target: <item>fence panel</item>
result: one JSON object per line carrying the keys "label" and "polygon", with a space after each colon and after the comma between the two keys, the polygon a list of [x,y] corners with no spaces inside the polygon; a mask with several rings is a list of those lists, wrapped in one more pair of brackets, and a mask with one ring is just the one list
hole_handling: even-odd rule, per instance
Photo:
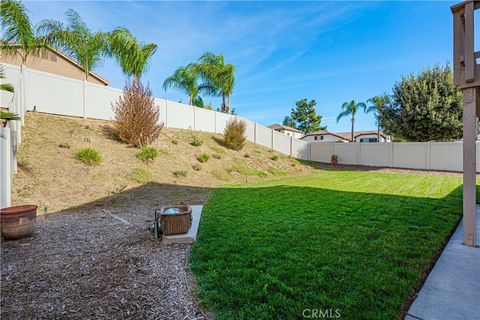
{"label": "fence panel", "polygon": [[270,148],[272,147],[272,129],[257,124],[256,127],[256,143],[264,146]]}
{"label": "fence panel", "polygon": [[195,130],[203,131],[208,132],[215,132],[215,112],[210,110],[196,107],[194,108],[195,114]]}
{"label": "fence panel", "polygon": [[[21,87],[21,80],[20,67],[12,65],[6,65],[2,64],[4,69],[4,73],[5,79],[2,79],[1,82],[2,84],[7,83],[11,84],[17,93]],[[0,106],[9,108],[11,111],[14,105],[14,94],[6,91],[1,91],[0,98]]]}
{"label": "fence panel", "polygon": [[273,149],[284,154],[290,155],[290,140],[291,142],[290,136],[280,133],[276,131],[273,131]]}
{"label": "fence panel", "polygon": [[245,121],[247,125],[246,128],[246,136],[249,141],[255,142],[255,123],[249,120],[241,118],[241,119]]}
{"label": "fence panel", "polygon": [[[434,170],[463,171],[463,143],[459,142],[437,142],[433,143],[430,143],[430,169]],[[477,158],[477,163],[479,162],[480,158]]]}
{"label": "fence panel", "polygon": [[83,81],[67,78],[29,69],[27,72],[26,83],[27,96],[26,101],[27,110],[32,110],[35,105],[38,111],[56,114],[83,117]]}
{"label": "fence panel", "polygon": [[392,165],[394,167],[402,168],[421,169],[427,169],[427,142],[399,142],[397,143],[393,143],[393,150],[392,154],[393,158]]}
{"label": "fence panel", "polygon": [[117,102],[122,94],[122,90],[90,83],[86,82],[85,85],[86,92],[85,97],[86,98],[85,105],[85,117],[93,118],[97,119],[110,120],[114,118],[114,113],[112,107],[113,104]]}
{"label": "fence panel", "polygon": [[225,129],[226,125],[229,120],[234,118],[234,116],[227,114],[219,112],[215,112],[216,120],[216,133],[223,133]]}
{"label": "fence panel", "polygon": [[154,101],[155,105],[159,108],[160,113],[159,118],[159,123],[164,123],[162,124],[166,125],[166,100],[164,99],[155,98]]}
{"label": "fence panel", "polygon": [[381,167],[389,166],[389,159],[390,155],[389,154],[390,150],[389,143],[360,143],[359,145],[360,151],[360,155],[359,164],[363,165],[372,166],[383,166]]}
{"label": "fence panel", "polygon": [[167,103],[167,127],[174,128],[184,129],[188,129],[193,130],[194,128],[194,118],[193,107],[186,105],[169,101]]}
{"label": "fence panel", "polygon": [[357,150],[358,146],[357,143],[333,143],[333,154],[339,155],[338,156],[338,162],[341,164],[357,164]]}
{"label": "fence panel", "polygon": [[311,160],[319,162],[328,163],[331,161],[332,150],[334,142],[310,142],[311,156]]}
{"label": "fence panel", "polygon": [[310,160],[309,153],[309,143],[301,140],[296,139],[292,139],[292,157],[293,157],[304,160]]}

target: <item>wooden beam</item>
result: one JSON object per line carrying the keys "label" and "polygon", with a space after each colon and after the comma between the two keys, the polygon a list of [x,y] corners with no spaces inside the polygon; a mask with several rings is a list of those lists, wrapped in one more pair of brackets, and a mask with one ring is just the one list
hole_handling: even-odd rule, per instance
{"label": "wooden beam", "polygon": [[453,15],[453,30],[454,34],[453,53],[454,62],[453,66],[454,72],[454,82],[456,86],[461,86],[463,80],[461,76],[462,63],[464,59],[463,55],[464,45],[464,36],[463,25],[460,13],[456,11]]}
{"label": "wooden beam", "polygon": [[463,115],[463,196],[463,226],[464,228],[463,241],[465,245],[474,247],[476,244],[476,146],[477,130],[476,126],[477,122],[476,114],[476,110],[478,99],[478,88],[468,88],[463,91],[464,102]]}
{"label": "wooden beam", "polygon": [[475,66],[476,64],[474,54],[474,2],[468,2],[465,6],[465,11],[464,15],[465,19],[465,47],[464,51],[465,61],[465,82],[471,82],[475,81]]}

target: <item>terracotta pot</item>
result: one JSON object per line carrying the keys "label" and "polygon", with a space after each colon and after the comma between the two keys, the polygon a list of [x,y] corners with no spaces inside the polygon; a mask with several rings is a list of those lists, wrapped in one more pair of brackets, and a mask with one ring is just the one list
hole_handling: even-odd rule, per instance
{"label": "terracotta pot", "polygon": [[3,237],[9,240],[13,240],[31,236],[33,233],[36,221],[36,211],[38,207],[37,205],[19,205],[0,209],[1,233]]}

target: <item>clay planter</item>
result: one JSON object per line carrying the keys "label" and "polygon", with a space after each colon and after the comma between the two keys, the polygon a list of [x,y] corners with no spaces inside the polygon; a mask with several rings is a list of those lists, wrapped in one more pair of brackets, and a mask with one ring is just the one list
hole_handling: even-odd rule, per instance
{"label": "clay planter", "polygon": [[334,166],[338,166],[338,155],[332,155],[331,158],[331,165]]}
{"label": "clay planter", "polygon": [[23,238],[31,236],[33,233],[36,221],[36,215],[37,205],[21,205],[17,206],[9,207],[0,209],[0,213],[1,233],[4,238],[10,240],[14,240]]}

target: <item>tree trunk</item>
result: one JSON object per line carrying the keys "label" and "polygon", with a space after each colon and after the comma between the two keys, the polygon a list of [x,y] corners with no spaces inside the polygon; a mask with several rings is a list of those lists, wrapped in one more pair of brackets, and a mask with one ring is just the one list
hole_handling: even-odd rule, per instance
{"label": "tree trunk", "polygon": [[227,113],[230,113],[230,105],[231,95],[229,92],[228,97],[228,102]]}
{"label": "tree trunk", "polygon": [[190,106],[193,106],[193,94],[190,94],[189,97],[189,102]]}
{"label": "tree trunk", "polygon": [[354,125],[355,119],[352,115],[351,124],[352,122],[351,127],[351,142],[354,142]]}
{"label": "tree trunk", "polygon": [[133,74],[133,86],[135,89],[136,85],[136,74]]}
{"label": "tree trunk", "polygon": [[225,95],[226,94],[222,94],[222,105],[221,109],[223,113],[224,112],[225,114],[226,110]]}
{"label": "tree trunk", "polygon": [[377,124],[377,142],[380,142],[380,126],[381,125]]}

